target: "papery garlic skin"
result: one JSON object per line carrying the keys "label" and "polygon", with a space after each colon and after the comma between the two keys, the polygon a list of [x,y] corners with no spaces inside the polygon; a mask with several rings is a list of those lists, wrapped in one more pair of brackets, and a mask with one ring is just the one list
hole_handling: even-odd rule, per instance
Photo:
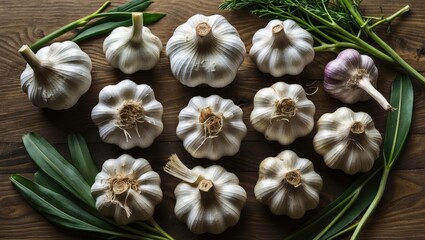
{"label": "papery garlic skin", "polygon": [[270,87],[259,90],[254,97],[254,107],[251,113],[250,118],[253,127],[264,135],[267,140],[276,140],[283,145],[289,145],[299,137],[308,135],[312,131],[314,124],[315,105],[307,98],[303,87],[297,84],[287,84],[283,82],[277,82]]}
{"label": "papery garlic skin", "polygon": [[367,113],[361,112],[354,112],[350,109],[345,107],[340,107],[333,113],[327,113],[322,115],[317,122],[317,126],[318,130],[313,139],[313,143],[315,151],[323,156],[326,165],[333,169],[340,169],[346,173],[351,175],[360,172],[368,172],[373,166],[374,162],[379,156],[380,150],[380,146],[382,142],[382,136],[376,128],[372,119]]}
{"label": "papery garlic skin", "polygon": [[277,215],[287,215],[291,218],[296,219],[302,218],[307,210],[316,208],[319,202],[319,194],[322,188],[322,179],[314,170],[312,162],[304,158],[299,158],[292,150],[284,150],[275,157],[268,157],[261,162],[259,169],[259,177],[254,189],[256,199],[270,208],[271,212]]}
{"label": "papery garlic skin", "polygon": [[[229,227],[234,225],[240,220],[240,213],[247,199],[246,191],[239,185],[239,179],[235,174],[228,172],[221,166],[215,165],[205,168],[197,166],[190,170],[185,167],[174,154],[163,170],[168,173],[184,181],[176,186],[174,193],[176,198],[175,213],[179,220],[185,222],[190,230],[196,234],[201,234],[207,232],[215,234],[220,234]],[[180,165],[176,168],[175,164]]]}
{"label": "papery garlic skin", "polygon": [[157,173],[153,171],[149,163],[146,159],[140,158],[136,159],[127,154],[123,154],[119,158],[106,160],[102,167],[102,171],[97,174],[95,181],[91,188],[91,192],[96,201],[96,207],[101,214],[113,217],[118,224],[123,225],[139,220],[143,221],[151,218],[153,214],[155,206],[162,201],[163,194],[160,185],[160,177]]}
{"label": "papery garlic skin", "polygon": [[331,61],[325,66],[324,75],[324,90],[331,96],[341,101],[341,102],[350,104],[368,100],[372,97],[386,110],[393,110],[393,108],[381,93],[376,90],[378,75],[378,70],[373,61],[369,56],[360,54],[356,49],[347,49],[342,51],[338,54],[337,58]]}
{"label": "papery garlic skin", "polygon": [[93,109],[91,113],[91,117],[94,123],[98,126],[101,139],[105,142],[115,144],[124,149],[130,149],[134,147],[138,147],[145,148],[150,146],[158,135],[162,134],[163,128],[162,118],[163,110],[162,104],[155,99],[154,93],[151,87],[145,84],[138,85],[130,80],[124,80],[115,85],[110,85],[103,88],[99,94],[99,103]]}
{"label": "papery garlic skin", "polygon": [[143,13],[132,13],[133,25],[128,27],[119,27],[113,30],[109,36],[104,40],[103,49],[107,61],[115,68],[120,69],[123,73],[130,74],[140,70],[149,70],[156,66],[160,58],[160,53],[162,49],[162,42],[157,36],[153,35],[149,28],[143,26]]}
{"label": "papery garlic skin", "polygon": [[176,130],[177,135],[183,142],[184,147],[194,158],[207,158],[211,160],[217,160],[224,156],[230,156],[234,155],[239,151],[241,142],[248,130],[242,120],[243,114],[242,109],[234,104],[231,100],[224,99],[217,95],[213,95],[206,98],[198,96],[194,97],[189,101],[188,106],[181,110],[178,117],[179,121]]}
{"label": "papery garlic skin", "polygon": [[47,108],[55,110],[59,110],[68,109],[75,105],[81,96],[88,91],[92,80],[91,76],[92,64],[91,60],[87,54],[81,50],[77,44],[71,41],[66,41],[62,42],[56,42],[48,46],[41,48],[35,55],[32,51],[26,44],[19,51],[28,63],[20,78],[21,86],[22,90],[27,94],[29,99],[33,105],[42,108]]}
{"label": "papery garlic skin", "polygon": [[315,53],[313,48],[314,40],[310,33],[299,26],[295,21],[289,19],[284,21],[278,20],[271,20],[266,27],[258,30],[254,35],[252,41],[252,46],[249,52],[250,57],[254,60],[259,70],[265,73],[269,73],[275,77],[280,77],[286,74],[292,75],[296,75],[301,73],[306,65],[310,63],[314,59]]}
{"label": "papery garlic skin", "polygon": [[177,27],[172,36],[168,41],[166,47],[166,53],[170,60],[171,70],[175,78],[183,84],[190,87],[194,87],[202,84],[206,84],[212,87],[219,88],[223,87],[231,83],[234,79],[237,73],[238,68],[242,64],[246,51],[245,46],[240,37],[236,29],[222,16],[218,15],[206,16],[198,14],[188,19],[187,22]]}

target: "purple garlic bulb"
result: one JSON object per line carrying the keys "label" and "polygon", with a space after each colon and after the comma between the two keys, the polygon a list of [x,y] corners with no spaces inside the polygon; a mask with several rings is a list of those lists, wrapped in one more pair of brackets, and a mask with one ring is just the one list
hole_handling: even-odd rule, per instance
{"label": "purple garlic bulb", "polygon": [[324,89],[329,95],[345,103],[349,104],[368,100],[372,97],[386,110],[393,110],[392,106],[391,106],[382,94],[375,89],[378,76],[378,71],[372,59],[366,55],[361,55],[357,50],[351,49],[347,49],[342,51],[338,54],[337,58],[331,61],[326,65],[324,73]]}

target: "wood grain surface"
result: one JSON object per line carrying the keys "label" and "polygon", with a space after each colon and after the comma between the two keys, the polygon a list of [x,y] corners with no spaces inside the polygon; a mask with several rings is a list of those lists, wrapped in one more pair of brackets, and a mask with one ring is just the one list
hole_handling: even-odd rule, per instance
{"label": "wood grain surface", "polygon": [[[169,61],[165,54],[165,45],[176,27],[198,12],[205,15],[222,14],[238,30],[244,43],[249,51],[253,33],[268,22],[243,11],[234,12],[217,10],[221,0],[156,0],[147,10],[163,12],[168,15],[149,29],[161,39],[164,46],[158,66],[149,71],[126,75],[108,65],[102,51],[103,37],[81,43],[81,47],[93,60],[92,86],[74,107],[68,110],[58,111],[35,108],[20,89],[19,78],[26,64],[17,52],[23,44],[30,44],[61,26],[92,12],[102,4],[102,0],[38,0],[28,1],[2,0],[0,8],[0,215],[0,239],[80,239],[84,237],[55,228],[27,204],[10,183],[10,174],[19,173],[29,177],[37,170],[23,147],[21,137],[30,131],[37,132],[48,140],[64,155],[68,156],[66,140],[68,133],[79,132],[87,139],[93,158],[99,166],[108,158],[115,158],[124,153],[146,158],[161,176],[164,199],[156,208],[154,217],[165,230],[177,239],[280,239],[294,231],[306,220],[337,197],[358,175],[348,176],[339,171],[327,169],[319,155],[314,152],[312,142],[316,129],[308,136],[300,138],[288,146],[266,141],[263,135],[255,131],[249,121],[253,98],[257,91],[278,81],[300,84],[304,86],[311,84],[319,89],[317,93],[309,97],[316,105],[315,121],[324,113],[334,111],[343,104],[324,93],[322,83],[324,65],[334,58],[336,54],[326,53],[318,54],[315,59],[300,75],[275,78],[259,72],[250,58],[246,57],[233,83],[221,89],[205,87],[187,88],[174,79],[170,71]],[[406,147],[392,173],[383,198],[377,210],[361,235],[361,239],[425,239],[425,121],[425,86],[415,83],[415,102],[413,123]],[[178,180],[162,171],[162,167],[171,153],[177,153],[188,167],[198,165],[207,166],[218,164],[237,175],[248,195],[248,201],[242,212],[240,222],[219,236],[209,234],[195,235],[190,232],[184,223],[178,221],[173,212],[175,201],[173,192]],[[99,91],[105,86],[117,83],[124,79],[130,79],[139,84],[146,83],[154,89],[156,97],[164,106],[164,131],[149,148],[124,151],[113,145],[102,143],[99,137],[97,128],[90,119],[91,109],[97,104]],[[184,149],[175,132],[178,121],[177,117],[180,110],[186,106],[190,98],[197,96],[207,96],[215,94],[232,100],[243,109],[248,132],[237,155],[213,162],[203,159],[193,159]],[[285,216],[275,216],[255,200],[253,189],[258,177],[258,165],[265,157],[274,156],[284,149],[291,149],[299,155],[313,161],[316,170],[324,179],[324,187],[320,195],[319,208],[308,212],[302,220],[292,220]],[[386,41],[405,59],[421,73],[425,75],[425,5],[422,1],[406,0],[364,0],[361,5],[366,15],[389,15],[406,5],[412,6],[410,12],[392,24],[391,32],[387,32],[385,27],[377,29],[378,34]],[[364,111],[371,115],[379,131],[383,134],[385,130],[386,114],[375,101],[368,101],[348,106],[355,111]],[[376,60],[380,73],[377,88],[388,98],[392,81],[398,69]],[[113,0],[112,7],[126,2],[122,0]],[[65,40],[71,33],[58,40]]]}

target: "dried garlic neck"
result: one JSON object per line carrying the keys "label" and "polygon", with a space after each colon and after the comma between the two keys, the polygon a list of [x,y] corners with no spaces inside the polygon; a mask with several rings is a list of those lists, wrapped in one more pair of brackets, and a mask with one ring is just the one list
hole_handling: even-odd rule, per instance
{"label": "dried garlic neck", "polygon": [[207,138],[211,137],[215,137],[223,130],[224,122],[224,118],[221,114],[213,112],[211,108],[210,107],[206,107],[201,110],[200,113],[199,121],[202,125],[204,130],[204,134]]}
{"label": "dried garlic neck", "polygon": [[291,185],[295,188],[299,187],[302,183],[301,175],[299,169],[295,169],[295,170],[290,171],[286,173],[284,179],[287,183]]}
{"label": "dried garlic neck", "polygon": [[285,32],[284,27],[285,26],[281,23],[272,27],[273,45],[273,47],[277,48],[282,49],[289,45],[289,40]]}
{"label": "dried garlic neck", "polygon": [[205,204],[209,204],[216,199],[216,194],[213,182],[211,180],[207,179],[203,179],[199,182],[198,187],[199,191],[200,189],[201,201]]}
{"label": "dried garlic neck", "polygon": [[289,121],[290,118],[296,115],[297,110],[296,105],[296,100],[295,102],[292,98],[286,97],[280,100],[275,102],[275,112],[273,117],[271,118],[273,119],[278,118],[276,119],[282,120]]}
{"label": "dried garlic neck", "polygon": [[133,12],[132,15],[132,33],[129,42],[131,44],[135,47],[140,47],[140,45],[143,35],[143,13],[139,12]]}
{"label": "dried garlic neck", "polygon": [[350,129],[350,131],[351,133],[357,135],[362,134],[366,131],[365,130],[366,125],[359,121],[357,121],[353,123]]}
{"label": "dried garlic neck", "polygon": [[112,178],[109,181],[109,191],[113,194],[113,198],[114,198],[118,195],[120,195],[127,192],[130,189],[134,189],[132,190],[138,191],[138,185],[136,180],[128,177],[126,177],[117,176]]}
{"label": "dried garlic neck", "polygon": [[365,135],[365,131],[366,127],[365,124],[359,121],[355,121],[350,128],[350,132],[349,139],[350,140],[361,150],[365,150],[366,149],[361,145],[362,139]]}
{"label": "dried garlic neck", "polygon": [[204,179],[203,177],[189,169],[183,164],[176,154],[172,154],[169,158],[169,160],[164,167],[164,171],[175,177],[179,178],[181,180],[191,184],[198,183]]}
{"label": "dried garlic neck", "polygon": [[201,22],[203,23],[199,23],[196,27],[196,34],[199,46],[198,44],[198,46],[200,51],[206,51],[208,52],[210,48],[211,50],[211,45],[213,38],[212,30],[211,26],[207,23],[205,22]]}
{"label": "dried garlic neck", "polygon": [[352,74],[351,78],[346,82],[346,86],[347,86],[354,89],[357,88],[360,81],[361,80],[365,78],[369,78],[369,76],[366,70],[364,69],[357,69],[354,74]]}

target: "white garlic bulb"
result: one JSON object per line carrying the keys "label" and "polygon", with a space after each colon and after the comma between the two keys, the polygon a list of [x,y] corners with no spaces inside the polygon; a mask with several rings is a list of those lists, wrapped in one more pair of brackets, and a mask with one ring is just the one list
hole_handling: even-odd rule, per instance
{"label": "white garlic bulb", "polygon": [[123,73],[130,74],[140,70],[149,70],[156,66],[160,58],[160,53],[162,49],[162,42],[157,36],[153,35],[149,28],[143,26],[143,14],[134,12],[132,16],[133,25],[128,27],[119,27],[113,30],[109,36],[104,41],[103,46],[103,50],[106,56],[107,61],[115,68],[120,69]]}
{"label": "white garlic bulb", "polygon": [[270,87],[259,90],[254,97],[254,107],[252,113],[251,111],[250,119],[253,126],[257,131],[264,133],[265,138],[269,140],[277,140],[280,144],[285,145],[291,144],[297,137],[305,136],[311,132],[314,126],[314,120],[315,106],[312,101],[308,100],[303,87],[297,84],[287,84],[283,82],[277,82]]}
{"label": "white garlic bulb", "polygon": [[296,219],[303,217],[306,211],[312,209],[316,208],[319,202],[319,194],[322,188],[322,179],[314,170],[312,162],[304,158],[299,158],[292,150],[284,150],[275,157],[268,157],[261,162],[259,169],[259,177],[254,189],[256,199],[270,208],[271,212],[277,215],[287,215],[291,218]]}
{"label": "white garlic bulb", "polygon": [[91,84],[91,75],[92,63],[88,55],[80,49],[78,45],[70,40],[63,42],[57,42],[42,48],[36,54],[26,45],[22,46],[19,51],[28,63],[20,78],[22,90],[27,94],[30,101],[36,106],[42,108],[49,108],[55,110],[61,110],[70,108],[75,105],[81,96],[88,91]]}
{"label": "white garlic bulb", "polygon": [[197,234],[208,232],[215,234],[220,234],[229,227],[235,225],[239,220],[241,210],[247,200],[247,195],[244,189],[239,185],[239,181],[236,175],[228,172],[220,166],[216,165],[205,168],[197,166],[190,170],[185,166],[174,153],[170,158],[164,169],[168,173],[184,181],[176,186],[174,193],[176,198],[175,213],[179,220],[185,222],[190,230]]}
{"label": "white garlic bulb", "polygon": [[236,29],[222,16],[218,15],[206,16],[198,14],[188,19],[187,22],[181,25],[176,28],[173,35],[168,41],[166,47],[166,52],[170,60],[171,70],[176,79],[186,86],[193,87],[203,84],[218,88],[223,87],[231,83],[234,79],[237,73],[238,68],[242,64],[246,51],[245,46],[240,37]]}
{"label": "white garlic bulb", "polygon": [[153,214],[155,206],[162,200],[163,194],[160,185],[160,177],[157,173],[153,171],[148,161],[142,158],[136,159],[127,154],[123,154],[119,158],[106,160],[102,167],[102,171],[97,174],[95,181],[91,188],[92,195],[96,200],[96,207],[100,213],[106,216],[112,216],[117,223],[122,225],[127,224],[133,221],[142,220],[147,220],[151,218]]}
{"label": "white garlic bulb", "polygon": [[242,120],[243,114],[242,109],[234,104],[231,100],[224,99],[217,95],[213,95],[206,98],[198,96],[193,98],[189,101],[188,106],[181,110],[179,114],[179,121],[176,130],[177,136],[183,141],[184,147],[194,158],[207,158],[211,160],[217,160],[224,156],[231,156],[236,154],[239,150],[241,142],[248,130]]}
{"label": "white garlic bulb", "polygon": [[333,169],[340,169],[349,174],[354,174],[358,172],[364,172],[368,171],[373,167],[374,161],[378,158],[380,151],[380,146],[382,142],[382,136],[376,128],[372,119],[367,113],[361,112],[354,112],[350,109],[345,107],[340,107],[333,113],[327,113],[322,115],[317,122],[317,126],[318,130],[313,139],[313,143],[315,151],[323,156],[326,165]]}
{"label": "white garlic bulb", "polygon": [[249,54],[256,64],[260,71],[270,74],[275,77],[280,77],[286,74],[295,75],[301,73],[305,66],[314,60],[315,53],[313,47],[313,38],[310,33],[299,26],[295,21],[289,19],[284,21],[278,20],[271,20],[266,27],[259,30],[253,35],[252,44]]}
{"label": "white garlic bulb", "polygon": [[91,117],[94,123],[98,126],[101,139],[107,143],[115,144],[124,149],[129,149],[135,147],[145,148],[151,145],[156,137],[162,133],[163,129],[162,117],[163,111],[162,104],[155,99],[154,93],[151,87],[145,84],[138,85],[130,80],[124,80],[115,85],[110,85],[103,88],[99,94],[99,103],[93,109],[91,113]]}

